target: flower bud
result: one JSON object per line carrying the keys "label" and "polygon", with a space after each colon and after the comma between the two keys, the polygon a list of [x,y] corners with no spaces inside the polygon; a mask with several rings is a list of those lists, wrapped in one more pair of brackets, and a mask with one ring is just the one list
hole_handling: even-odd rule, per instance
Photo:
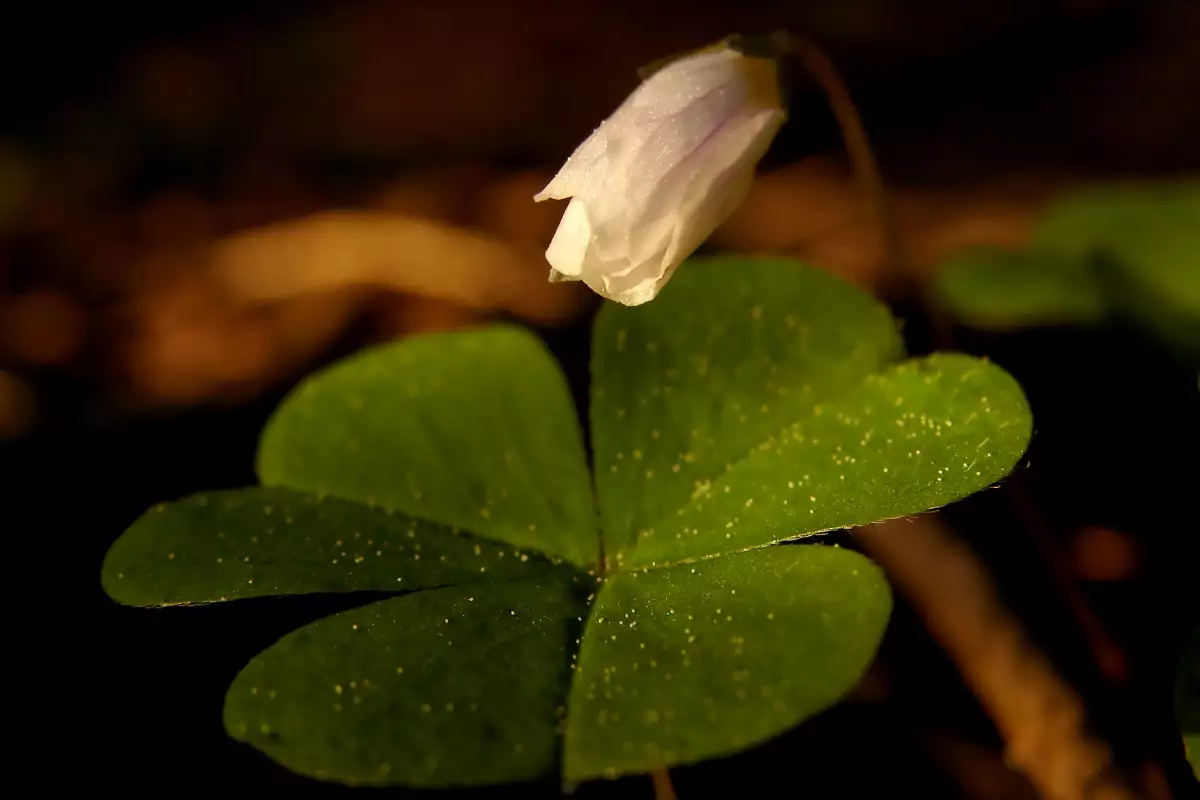
{"label": "flower bud", "polygon": [[776,58],[749,55],[723,43],[666,64],[654,72],[575,151],[536,200],[571,198],[546,254],[553,280],[582,280],[598,294],[626,305],[639,305],[653,299],[675,270],[745,199],[756,167],[784,120]]}

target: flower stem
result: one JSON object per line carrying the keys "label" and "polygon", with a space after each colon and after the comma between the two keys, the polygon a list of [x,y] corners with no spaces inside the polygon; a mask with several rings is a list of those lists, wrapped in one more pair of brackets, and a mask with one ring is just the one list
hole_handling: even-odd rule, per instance
{"label": "flower stem", "polygon": [[932,334],[939,348],[950,348],[952,336],[949,322],[929,297],[927,287],[914,279],[909,256],[894,209],[860,114],[845,83],[827,54],[811,40],[796,34],[780,32],[774,36],[781,48],[790,53],[823,92],[838,123],[853,173],[881,236],[885,262],[881,291],[885,294],[907,295],[919,304],[932,328]]}
{"label": "flower stem", "polygon": [[814,42],[795,34],[778,34],[781,39],[785,38],[785,46],[804,70],[817,84],[825,95],[840,128],[852,168],[868,206],[878,225],[891,270],[906,272],[907,258],[903,242],[878,164],[859,113],[844,82],[828,56]]}
{"label": "flower stem", "polygon": [[662,768],[654,770],[650,773],[653,785],[654,793],[655,800],[677,800],[675,792],[667,769]]}

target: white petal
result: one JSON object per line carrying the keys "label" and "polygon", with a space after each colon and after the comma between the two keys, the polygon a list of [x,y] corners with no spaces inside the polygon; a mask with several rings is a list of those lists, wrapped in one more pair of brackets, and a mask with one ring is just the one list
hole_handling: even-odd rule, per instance
{"label": "white petal", "polygon": [[572,197],[547,254],[554,278],[582,280],[601,295],[631,306],[651,300],[678,266],[743,200],[755,167],[783,121],[773,63],[749,58],[728,48],[696,54],[668,65],[647,80],[579,146],[552,181],[535,199]]}
{"label": "white petal", "polygon": [[583,280],[594,291],[603,296],[608,296],[603,275],[620,266],[603,262],[595,255],[591,229],[586,208],[580,199],[572,199],[546,252],[546,258],[551,267],[550,281],[554,282]]}
{"label": "white petal", "polygon": [[691,180],[684,186],[669,186],[657,193],[652,205],[645,210],[649,218],[642,223],[653,228],[643,237],[649,247],[636,255],[630,252],[630,267],[606,276],[606,296],[627,305],[638,305],[654,298],[679,264],[693,252],[744,200],[752,181],[754,168],[783,121],[782,112],[761,112],[753,118],[741,120],[712,141],[706,152],[696,154],[693,170],[686,174]]}
{"label": "white petal", "polygon": [[730,49],[688,56],[661,69],[638,87],[571,155],[553,179],[534,199],[539,202],[548,199],[563,199],[591,191],[623,192],[625,187],[614,183],[630,176],[624,169],[608,172],[602,168],[611,163],[636,154],[643,144],[643,139],[672,121],[671,117],[685,110],[695,102],[730,82],[731,66],[743,57]]}
{"label": "white petal", "polygon": [[535,202],[541,202],[548,199],[564,199],[578,195],[585,185],[588,178],[600,167],[600,162],[606,157],[606,139],[605,126],[611,123],[607,119],[582,143],[576,149],[545,188],[534,197]]}
{"label": "white petal", "polygon": [[553,270],[565,277],[578,279],[585,263],[592,236],[592,232],[585,205],[578,199],[572,199],[568,205],[545,255]]}
{"label": "white petal", "polygon": [[676,228],[664,258],[669,264],[676,265],[690,255],[721,224],[740,206],[749,190],[755,167],[784,121],[782,111],[764,111],[745,121],[728,136],[714,143],[712,151],[706,155],[709,161],[704,170],[698,170],[677,213],[680,224]]}
{"label": "white petal", "polygon": [[649,107],[657,116],[669,116],[685,108],[698,98],[716,89],[729,84],[731,74],[736,74],[739,65],[745,57],[731,48],[692,54],[665,66],[640,85],[628,100],[634,107]]}

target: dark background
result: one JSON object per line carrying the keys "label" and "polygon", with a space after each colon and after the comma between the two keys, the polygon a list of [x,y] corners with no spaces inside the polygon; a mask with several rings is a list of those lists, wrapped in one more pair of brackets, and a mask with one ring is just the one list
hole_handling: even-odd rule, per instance
{"label": "dark background", "polygon": [[[183,187],[217,203],[235,190],[240,172],[268,160],[305,199],[267,203],[256,224],[319,207],[356,204],[368,189],[416,167],[467,160],[501,170],[553,166],[631,87],[636,66],[727,34],[793,25],[826,45],[850,83],[889,176],[901,185],[949,188],[970,201],[974,183],[1019,172],[1092,178],[1194,174],[1200,165],[1200,15],[1192,2],[860,0],[838,4],[746,2],[698,9],[683,3],[517,3],[505,14],[462,0],[439,3],[305,3],[23,4],[0,14],[0,138],[38,157],[39,178],[78,187],[82,203],[119,218],[149,197]],[[48,789],[104,789],[127,794],[278,791],[326,797],[350,791],[297,778],[223,736],[219,710],[226,685],[251,656],[299,624],[363,599],[305,598],[159,611],[118,608],[99,590],[99,567],[106,548],[149,504],[198,491],[250,484],[256,435],[276,401],[301,374],[380,335],[360,318],[324,344],[307,362],[250,391],[174,405],[122,404],[102,335],[89,333],[76,356],[56,363],[5,363],[33,391],[35,422],[0,446],[10,585],[12,734],[19,740],[9,779]],[[1182,642],[1199,617],[1193,580],[1200,539],[1193,507],[1200,418],[1194,375],[1126,328],[982,335],[956,330],[955,347],[991,357],[1022,381],[1035,411],[1035,441],[1013,480],[951,509],[947,515],[987,559],[1013,608],[1087,701],[1091,723],[1131,771],[1153,762],[1165,769],[1177,797],[1196,793],[1171,716],[1172,682]],[[875,669],[852,699],[756,752],[672,772],[680,797],[779,794],[807,797],[988,796],[969,780],[1000,768],[998,736],[909,608],[900,602]],[[142,92],[161,52],[184,51],[217,66],[219,93],[201,113],[158,114]],[[0,229],[0,297],[50,285],[74,292],[82,281],[29,231]],[[802,83],[767,168],[840,151],[840,137],[818,93]],[[381,56],[350,47],[331,61],[297,56],[278,42],[326,30],[328,19],[359,14]],[[587,314],[541,329],[580,391],[586,384]],[[1063,595],[1063,581],[1086,600],[1121,653],[1123,669],[1105,671]],[[917,305],[896,298],[914,352],[932,348],[931,327]],[[583,795],[650,796],[648,780],[582,787]],[[495,71],[528,81],[488,100],[471,89]],[[461,67],[430,68],[437,52]],[[1106,575],[1085,567],[1097,559],[1114,565]],[[525,787],[479,793],[529,795]]]}

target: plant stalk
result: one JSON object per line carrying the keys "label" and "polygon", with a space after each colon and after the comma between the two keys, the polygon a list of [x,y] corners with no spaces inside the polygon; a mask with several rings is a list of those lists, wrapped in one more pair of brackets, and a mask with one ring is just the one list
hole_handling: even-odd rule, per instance
{"label": "plant stalk", "polygon": [[655,800],[677,800],[675,791],[667,769],[662,768],[651,771],[651,776],[653,787]]}
{"label": "plant stalk", "polygon": [[[1089,734],[1083,702],[1029,638],[1016,618],[1001,604],[990,576],[975,554],[946,529],[935,512],[912,519],[883,522],[856,530],[856,535],[898,588],[922,614],[929,630],[955,662],[963,678],[989,714],[1005,740],[1007,761],[1026,775],[1046,800],[1135,800],[1139,796],[1116,770],[1109,747]],[[828,56],[808,38],[780,33],[777,38],[823,91],[839,124],[854,174],[882,236],[887,268],[895,283],[910,289],[927,308],[931,308],[922,286],[914,286],[903,239],[876,159],[859,114],[847,88]],[[948,341],[949,331],[939,314],[931,315],[937,338]]]}

